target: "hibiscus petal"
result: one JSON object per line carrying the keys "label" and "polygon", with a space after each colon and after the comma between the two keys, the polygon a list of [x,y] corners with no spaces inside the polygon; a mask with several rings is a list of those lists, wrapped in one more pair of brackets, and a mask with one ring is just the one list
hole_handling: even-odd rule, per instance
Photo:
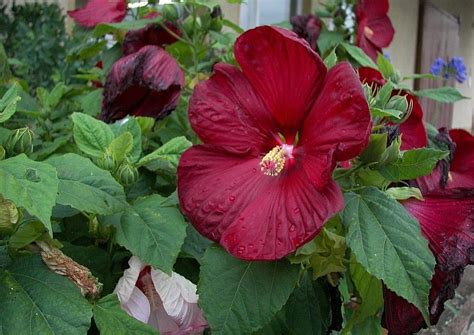
{"label": "hibiscus petal", "polygon": [[365,15],[368,17],[374,17],[383,16],[387,14],[389,9],[389,0],[357,0],[356,13],[359,15]]}
{"label": "hibiscus petal", "polygon": [[[123,53],[124,55],[128,55],[138,51],[143,47],[147,45],[153,45],[161,47],[172,44],[177,41],[176,37],[171,34],[159,25],[155,24],[151,24],[141,29],[133,30],[129,30],[126,34],[122,45]],[[179,30],[171,23],[166,24],[167,28],[174,32],[175,34],[179,35]]]}
{"label": "hibiscus petal", "polygon": [[399,94],[405,96],[409,104],[412,104],[413,107],[412,112],[408,119],[400,125],[400,131],[402,135],[402,139],[401,150],[407,150],[426,147],[428,143],[427,138],[427,132],[423,122],[423,110],[416,97],[409,93],[405,91]]}
{"label": "hibiscus petal", "polygon": [[[429,242],[430,248],[434,254],[437,262],[429,298],[431,323],[435,324],[444,309],[444,302],[454,296],[454,292],[459,283],[464,268],[469,264],[474,264],[474,197],[467,197],[459,198],[447,195],[439,196],[425,196],[424,201],[412,199],[403,202],[404,207],[419,221],[422,232]],[[405,334],[415,332],[424,327],[425,323],[421,314],[415,307],[385,288],[384,295],[385,303],[384,324],[391,334]]]}
{"label": "hibiscus petal", "polygon": [[132,292],[129,298],[125,303],[121,303],[122,309],[126,311],[129,315],[140,321],[144,323],[148,323],[150,316],[150,307],[149,300],[141,290],[136,287],[134,287]]}
{"label": "hibiscus petal", "polygon": [[182,210],[200,233],[210,239],[219,242],[222,233],[235,219],[246,206],[261,193],[263,181],[270,181],[268,177],[261,173],[258,158],[233,155],[219,151],[213,147],[198,145],[189,149],[182,155],[178,168],[178,193]]}
{"label": "hibiscus petal", "polygon": [[113,292],[116,293],[121,303],[126,303],[130,298],[138,280],[140,272],[143,269],[144,265],[137,256],[132,256],[129,260],[128,265],[129,263],[129,268],[123,272],[123,276],[119,280]]}
{"label": "hibiscus petal", "polygon": [[[357,156],[367,144],[371,128],[371,123],[369,110],[360,81],[352,67],[347,63],[339,63],[328,72],[322,91],[306,120],[303,127],[300,140],[302,148],[303,164],[309,161],[311,157],[323,157],[329,153],[333,153],[333,159],[337,161],[345,161]],[[326,159],[326,164],[314,164],[311,180],[318,185],[324,185],[327,180],[327,171],[331,169],[334,163],[332,159]]]}
{"label": "hibiscus petal", "polygon": [[371,19],[368,19],[366,26],[371,29],[374,34],[368,38],[374,45],[380,48],[388,47],[392,41],[395,33],[392,23],[388,16],[384,16],[375,18]]}
{"label": "hibiscus petal", "polygon": [[239,216],[226,230],[222,236],[221,243],[230,253],[239,258],[249,260],[272,260],[282,258],[310,240],[320,231],[325,222],[343,208],[343,201],[342,194],[335,181],[330,181],[322,191],[318,191],[307,178],[303,170],[290,172],[286,177],[278,178],[271,184],[253,201],[243,210]]}
{"label": "hibiscus petal", "polygon": [[121,22],[125,17],[127,13],[127,2],[124,0],[90,0],[84,8],[66,12],[75,22],[75,23],[84,27],[91,28],[101,23],[110,23]]}
{"label": "hibiscus petal", "polygon": [[112,122],[128,115],[147,116],[159,119],[167,115],[176,107],[184,81],[184,74],[174,59],[161,48],[154,46],[145,46],[135,53],[124,57],[114,63],[108,75],[104,88],[102,110],[100,118],[107,122]]}
{"label": "hibiscus petal", "polygon": [[159,330],[160,334],[165,335],[170,335],[173,334],[180,335],[184,334],[180,331],[180,328],[173,318],[167,314],[159,297],[156,297],[159,301],[154,305],[149,318],[148,323],[151,326]]}
{"label": "hibiscus petal", "polygon": [[196,286],[191,282],[182,276],[174,272],[170,276],[159,270],[153,269],[151,272],[152,279],[156,290],[162,300],[164,309],[168,315],[172,318],[182,332],[193,330],[204,330],[207,326],[207,322],[204,318],[202,311],[197,307],[198,297],[196,293]]}
{"label": "hibiscus petal", "polygon": [[378,53],[382,53],[382,49],[373,44],[369,39],[367,39],[363,32],[358,30],[357,35],[357,43],[356,41],[357,46],[361,48],[375,63],[376,59],[377,61]]}
{"label": "hibiscus petal", "polygon": [[380,72],[372,68],[368,67],[359,67],[357,70],[359,77],[359,78],[362,83],[366,83],[370,86],[373,86],[374,88],[378,88],[382,86],[386,83],[386,80],[385,80]]}
{"label": "hibiscus petal", "polygon": [[474,188],[474,136],[462,129],[454,129],[449,131],[449,135],[456,145],[454,156],[450,166],[450,178],[447,185],[449,189],[456,188]]}
{"label": "hibiscus petal", "polygon": [[204,143],[225,147],[228,151],[241,152],[252,151],[256,153],[270,150],[265,146],[272,142],[272,133],[277,133],[270,114],[242,72],[233,66],[225,64],[217,64],[214,68],[214,73],[211,78],[197,85],[190,101],[189,112],[189,119],[194,130]]}
{"label": "hibiscus petal", "polygon": [[261,26],[243,33],[237,40],[234,49],[235,56],[245,75],[260,95],[277,122],[285,136],[294,136],[317,96],[327,71],[323,61],[310,47],[307,43],[292,32],[277,27]]}

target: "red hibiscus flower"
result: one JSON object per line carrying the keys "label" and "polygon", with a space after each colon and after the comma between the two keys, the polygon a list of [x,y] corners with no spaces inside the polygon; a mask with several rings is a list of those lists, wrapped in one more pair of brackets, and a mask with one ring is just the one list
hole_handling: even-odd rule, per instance
{"label": "red hibiscus flower", "polygon": [[[143,28],[135,30],[131,30],[126,33],[122,46],[124,55],[127,55],[135,52],[147,45],[153,45],[162,47],[173,43],[177,41],[177,38],[158,24],[150,24]],[[167,28],[177,35],[180,35],[179,29],[170,22],[165,23]],[[143,17],[149,19],[159,16],[159,13],[154,12]]]}
{"label": "red hibiscus flower", "polygon": [[389,4],[388,0],[358,0],[356,7],[357,37],[357,45],[365,51],[368,56],[375,60],[377,57],[377,52],[381,52],[383,47],[388,47],[392,40],[395,32],[390,19],[387,14],[389,9]]}
{"label": "red hibiscus flower", "polygon": [[[454,143],[453,147],[454,151],[451,162],[445,166],[443,162],[439,163],[431,174],[417,179],[418,187],[425,193],[441,193],[445,194],[462,192],[474,189],[474,136],[462,129],[454,129],[449,131],[449,139]],[[449,170],[445,167],[449,165]],[[444,130],[441,128],[440,133]]]}
{"label": "red hibiscus flower", "polygon": [[263,26],[248,31],[240,36],[235,45],[234,52],[241,69],[227,64],[216,64],[213,76],[208,80],[198,84],[190,101],[189,116],[192,127],[203,143],[187,150],[181,158],[178,169],[178,192],[182,210],[201,234],[219,243],[236,257],[249,260],[269,260],[282,258],[313,238],[329,218],[342,209],[343,201],[341,191],[331,177],[336,161],[345,161],[358,155],[367,144],[371,128],[370,115],[361,85],[352,67],[347,63],[339,63],[328,71],[318,55],[294,33],[277,27]]}
{"label": "red hibiscus flower", "polygon": [[310,45],[313,50],[317,50],[317,41],[319,37],[322,27],[322,22],[320,18],[314,15],[309,14],[307,15],[303,15],[293,16],[290,20],[293,30],[298,36],[306,40]]}
{"label": "red hibiscus flower", "polygon": [[[406,150],[425,147],[427,144],[427,133],[423,121],[423,113],[422,108],[415,96],[407,91],[395,91],[391,94],[405,96],[409,105],[412,105],[412,111],[408,119],[403,122],[400,126],[400,131],[402,135],[402,139],[401,150]],[[358,70],[360,81],[369,85],[375,88],[379,88],[385,84],[386,82],[381,73],[378,71],[369,67],[360,67]]]}
{"label": "red hibiscus flower", "polygon": [[90,0],[84,8],[66,12],[78,25],[88,28],[92,28],[101,23],[110,23],[121,22],[125,17],[127,13],[127,4],[126,0]]}
{"label": "red hibiscus flower", "polygon": [[108,75],[104,86],[102,110],[100,118],[106,122],[111,122],[121,119],[127,115],[147,116],[159,119],[167,115],[176,107],[184,81],[184,74],[174,59],[162,49],[156,46],[145,46],[137,52],[119,59],[112,67]]}
{"label": "red hibiscus flower", "polygon": [[[436,259],[435,273],[432,279],[432,285],[429,296],[429,311],[431,324],[436,324],[444,308],[445,301],[454,297],[455,290],[459,283],[465,267],[469,264],[474,264],[474,196],[460,197],[445,194],[440,196],[432,195],[425,196],[423,201],[412,199],[402,202],[406,209],[419,221],[422,232],[429,242],[429,246]],[[384,327],[388,329],[390,334],[409,334],[414,333],[426,326],[423,317],[416,307],[389,290],[385,288],[384,293],[385,307],[383,321]]]}

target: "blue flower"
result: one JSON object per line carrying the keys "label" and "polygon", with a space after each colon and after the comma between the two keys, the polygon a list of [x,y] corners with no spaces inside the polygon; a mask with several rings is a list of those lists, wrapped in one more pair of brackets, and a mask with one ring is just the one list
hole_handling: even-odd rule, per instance
{"label": "blue flower", "polygon": [[453,57],[449,63],[448,68],[449,66],[449,71],[453,76],[459,83],[463,83],[467,78],[468,77],[467,72],[467,70],[462,57]]}
{"label": "blue flower", "polygon": [[443,75],[444,77],[444,69],[446,66],[447,65],[444,59],[443,59],[439,57],[435,59],[430,68],[430,73],[434,75]]}

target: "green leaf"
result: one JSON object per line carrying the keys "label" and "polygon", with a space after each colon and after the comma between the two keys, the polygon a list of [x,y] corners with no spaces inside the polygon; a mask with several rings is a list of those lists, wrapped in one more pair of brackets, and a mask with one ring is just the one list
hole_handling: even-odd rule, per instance
{"label": "green leaf", "polygon": [[81,296],[79,289],[65,277],[58,275],[48,269],[39,256],[29,256],[20,258],[10,265],[0,276],[0,320],[1,328],[5,334],[76,334],[81,335],[87,333],[92,315],[92,307],[85,298]]}
{"label": "green leaf", "polygon": [[83,113],[96,117],[100,112],[101,108],[102,96],[102,89],[96,89],[84,95],[81,95],[78,99],[81,106],[81,109]]}
{"label": "green leaf", "polygon": [[363,50],[358,47],[352,45],[347,43],[341,43],[340,45],[344,48],[351,57],[362,66],[367,67],[369,67],[377,69],[377,67],[373,61],[367,56]]}
{"label": "green leaf", "polygon": [[393,91],[393,84],[389,81],[385,84],[379,89],[376,98],[375,108],[376,107],[383,109],[384,109],[386,105],[390,99],[391,96]]}
{"label": "green leaf", "polygon": [[286,260],[267,262],[246,262],[235,258],[219,247],[211,246],[206,252],[202,261],[200,279],[198,287],[200,298],[200,304],[210,325],[213,334],[243,334],[258,330],[267,324],[286,302],[294,288],[298,278],[299,266],[290,265]]}
{"label": "green leaf", "polygon": [[428,89],[416,91],[414,92],[416,96],[421,97],[425,97],[437,101],[447,103],[453,103],[465,99],[471,99],[464,96],[455,88],[451,87],[439,87],[441,88]]}
{"label": "green leaf", "polygon": [[116,32],[125,31],[143,28],[149,24],[161,22],[163,20],[160,18],[155,18],[151,19],[145,19],[129,21],[125,21],[117,23],[103,23],[96,26],[92,32],[92,37],[100,37],[107,34]]}
{"label": "green leaf", "polygon": [[172,139],[159,148],[153,152],[144,157],[138,162],[138,166],[144,166],[150,170],[153,171],[161,170],[176,171],[178,165],[179,159],[183,152],[193,144],[184,137],[185,136],[181,136]]}
{"label": "green leaf", "polygon": [[243,29],[238,25],[231,21],[226,19],[222,19],[222,21],[223,25],[235,31],[236,33],[241,34],[244,32],[244,29]]}
{"label": "green leaf", "polygon": [[334,66],[337,62],[337,56],[335,51],[336,49],[334,48],[324,60],[324,62],[328,68],[330,68]]}
{"label": "green leaf", "polygon": [[338,32],[323,30],[320,35],[317,41],[317,44],[319,49],[321,53],[321,55],[326,55],[330,50],[335,48],[338,44],[344,40],[344,35]]}
{"label": "green leaf", "polygon": [[142,131],[139,123],[135,117],[129,117],[125,120],[122,120],[111,125],[111,128],[115,135],[117,137],[126,132],[128,132],[132,135],[133,139],[133,144],[131,149],[129,153],[127,153],[128,157],[132,163],[137,162],[140,158],[142,154]]}
{"label": "green leaf", "polygon": [[42,223],[38,221],[28,221],[21,223],[15,232],[10,238],[8,244],[10,248],[16,249],[20,249],[30,244],[35,241],[44,234],[48,232],[47,231]]}
{"label": "green leaf", "polygon": [[46,101],[47,104],[49,108],[54,109],[60,103],[61,99],[68,90],[68,87],[63,83],[58,83],[51,91],[48,95]]}
{"label": "green leaf", "polygon": [[380,167],[380,172],[383,176],[392,181],[409,180],[422,176],[430,174],[437,162],[438,161],[445,158],[449,155],[449,152],[428,148],[422,148],[405,151],[403,154],[396,162]]}
{"label": "green leaf", "polygon": [[115,213],[124,209],[126,205],[125,194],[122,186],[113,178],[109,172],[101,169],[96,166],[87,158],[71,153],[47,159],[47,163],[57,168],[59,180],[59,189],[57,203],[71,207],[83,212],[106,215]]}
{"label": "green leaf", "polygon": [[386,190],[385,193],[391,197],[396,200],[406,200],[410,198],[415,198],[419,200],[423,200],[423,197],[421,192],[418,188],[412,187],[393,187]]}
{"label": "green leaf", "polygon": [[138,200],[134,205],[128,208],[116,224],[116,238],[118,243],[126,248],[141,259],[145,263],[154,266],[171,275],[172,269],[180,250],[186,236],[186,224],[182,215],[176,207],[166,206],[166,199],[156,194]]}
{"label": "green leaf", "polygon": [[73,131],[73,135],[76,143],[80,150],[93,157],[100,157],[106,150],[114,138],[113,132],[107,124],[83,113],[72,113],[72,119],[74,124]]}
{"label": "green leaf", "polygon": [[377,65],[384,78],[389,79],[394,75],[395,71],[393,66],[390,62],[383,54],[379,53],[378,52],[377,61]]}
{"label": "green leaf", "polygon": [[59,181],[57,177],[56,169],[48,164],[40,162],[36,162],[28,159],[26,155],[22,154],[11,158],[0,161],[0,193],[5,198],[13,202],[17,207],[21,207],[25,209],[32,215],[37,217],[45,226],[51,235],[52,233],[50,218],[52,213],[52,209],[55,204],[57,195]]}
{"label": "green leaf", "polygon": [[372,116],[377,117],[388,117],[393,118],[400,119],[403,114],[401,111],[392,109],[383,109],[375,107],[371,107],[370,110]]}
{"label": "green leaf", "polygon": [[116,43],[113,47],[108,49],[104,50],[102,54],[103,68],[103,72],[106,76],[108,74],[110,69],[115,62],[122,57],[123,53],[122,52],[122,47],[120,43]]}
{"label": "green leaf", "polygon": [[108,151],[115,159],[119,163],[123,161],[128,153],[131,151],[133,144],[133,137],[130,132],[126,131],[114,139],[110,144],[108,148]]}
{"label": "green leaf", "polygon": [[148,334],[152,335],[158,333],[155,329],[128,315],[120,306],[119,300],[116,295],[112,293],[100,299],[93,307],[93,313],[95,322],[101,334],[106,335],[112,334],[117,335],[140,334]]}
{"label": "green leaf", "polygon": [[368,145],[365,149],[360,156],[360,160],[365,163],[371,163],[380,161],[382,156],[386,149],[387,145],[387,133],[380,134],[370,134],[370,141]]}
{"label": "green leaf", "polygon": [[378,189],[371,187],[363,190],[360,194],[350,193],[345,194],[346,207],[343,212],[343,222],[347,230],[346,241],[356,257],[357,261],[361,264],[368,273],[383,281],[388,288],[414,305],[420,310],[429,324],[428,303],[428,298],[435,261],[429,249],[427,240],[422,236],[418,222],[411,216],[407,212],[402,205]]}
{"label": "green leaf", "polygon": [[403,81],[407,80],[422,79],[439,79],[442,77],[429,73],[425,73],[427,74],[413,74],[408,76],[404,76],[402,79]]}
{"label": "green leaf", "polygon": [[300,286],[296,288],[290,297],[285,307],[286,313],[286,320],[290,333],[299,334],[304,334],[323,335],[327,334],[328,329],[331,324],[331,304],[327,293],[318,281],[312,281],[310,274],[306,274],[301,281]]}
{"label": "green leaf", "polygon": [[17,102],[21,99],[18,94],[18,90],[16,85],[12,85],[6,92],[0,100],[0,124],[6,121],[16,112]]}

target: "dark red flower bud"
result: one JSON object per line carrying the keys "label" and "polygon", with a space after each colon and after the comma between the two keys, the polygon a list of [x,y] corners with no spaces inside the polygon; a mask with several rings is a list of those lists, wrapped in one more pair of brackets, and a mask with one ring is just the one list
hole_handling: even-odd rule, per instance
{"label": "dark red flower bud", "polygon": [[306,40],[311,46],[312,50],[317,50],[317,41],[319,37],[322,27],[322,22],[319,17],[310,14],[308,15],[301,15],[293,16],[290,20],[294,32],[300,37]]}
{"label": "dark red flower bud", "polygon": [[154,46],[145,46],[137,52],[122,58],[114,63],[108,75],[104,86],[102,110],[100,118],[106,122],[112,122],[123,118],[127,115],[146,116],[161,119],[170,113],[177,105],[181,90],[184,84],[184,74],[174,59],[161,48]]}

